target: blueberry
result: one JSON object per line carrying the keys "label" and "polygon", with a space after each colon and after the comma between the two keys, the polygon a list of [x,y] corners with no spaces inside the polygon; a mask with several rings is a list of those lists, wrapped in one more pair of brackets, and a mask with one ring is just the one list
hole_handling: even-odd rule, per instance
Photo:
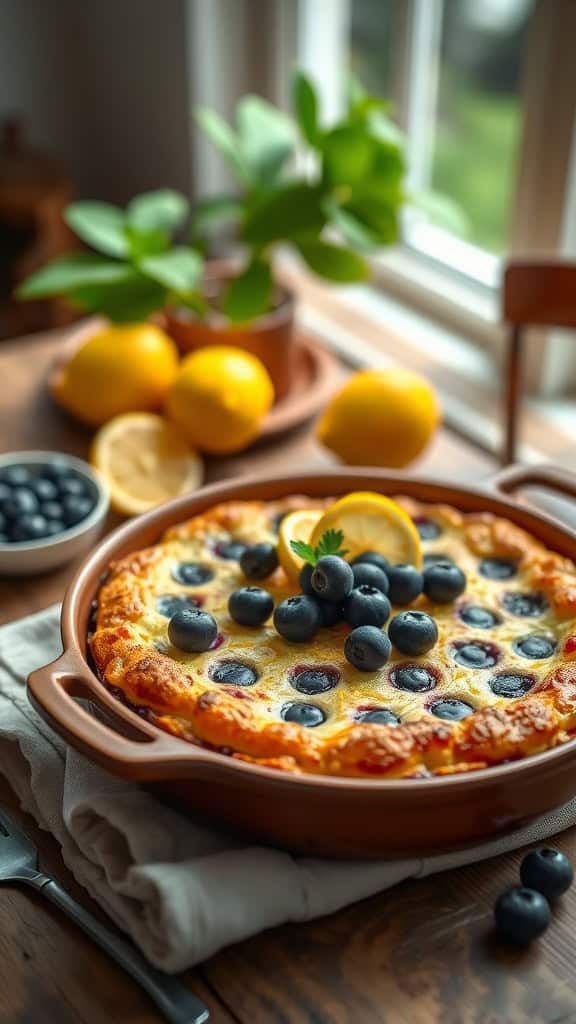
{"label": "blueberry", "polygon": [[312,573],[311,584],[315,594],[323,599],[335,602],[343,601],[350,593],[354,584],[353,570],[345,560],[335,555],[326,555],[319,559]]}
{"label": "blueberry", "polygon": [[549,658],[554,654],[556,647],[556,643],[549,637],[533,634],[517,639],[513,644],[513,650],[517,653],[526,658],[536,660]]}
{"label": "blueberry", "polygon": [[567,891],[574,879],[574,871],[570,859],[559,850],[552,848],[541,848],[530,851],[523,859],[520,868],[520,875],[523,886],[537,891],[549,900],[554,900]]}
{"label": "blueberry", "polygon": [[311,728],[321,725],[326,719],[326,715],[322,709],[315,705],[303,702],[294,702],[283,706],[281,716],[285,721]]}
{"label": "blueberry", "polygon": [[502,673],[490,678],[489,685],[493,693],[497,696],[513,699],[524,695],[532,688],[535,682],[535,678],[530,675],[523,675],[511,673]]}
{"label": "blueberry", "polygon": [[3,508],[4,503],[11,497],[12,493],[12,488],[6,483],[0,480],[0,508]]}
{"label": "blueberry", "polygon": [[61,519],[48,519],[46,529],[46,536],[53,536],[57,534],[65,532],[66,527],[64,523]]}
{"label": "blueberry", "polygon": [[538,617],[544,613],[548,607],[548,603],[543,594],[534,593],[509,592],[503,595],[502,603],[504,607],[509,613],[519,617]]}
{"label": "blueberry", "polygon": [[247,586],[236,590],[231,594],[228,603],[228,610],[231,617],[238,623],[245,626],[256,627],[263,625],[273,612],[274,602],[270,593],[263,588]]}
{"label": "blueberry", "polygon": [[178,649],[188,652],[198,652],[207,651],[213,644],[217,636],[217,624],[213,617],[207,612],[198,608],[184,608],[175,612],[168,625],[168,635],[171,643]]}
{"label": "blueberry", "polygon": [[48,519],[62,519],[64,514],[62,505],[59,501],[49,501],[42,502],[41,509],[43,515]]}
{"label": "blueberry", "polygon": [[360,563],[365,564],[372,564],[379,568],[387,575],[390,568],[390,564],[389,560],[379,553],[374,551],[366,551],[353,558],[350,564],[353,566]]}
{"label": "blueberry", "polygon": [[94,503],[89,497],[82,496],[69,495],[63,498],[62,507],[63,515],[66,526],[73,526],[85,519],[92,511],[94,507]]}
{"label": "blueberry", "polygon": [[344,647],[344,652],[347,659],[354,667],[361,671],[373,672],[381,668],[389,659],[391,652],[391,646],[387,635],[374,625],[362,625],[352,630],[346,639]]}
{"label": "blueberry", "polygon": [[480,574],[489,579],[496,580],[506,580],[515,576],[517,572],[517,562],[509,559],[493,558],[486,558],[481,561],[479,567]]}
{"label": "blueberry", "polygon": [[494,911],[496,927],[503,938],[515,944],[523,946],[528,944],[543,934],[550,922],[551,916],[549,903],[541,893],[531,888],[519,887],[514,887],[500,895],[496,902]]}
{"label": "blueberry", "polygon": [[258,674],[255,668],[251,665],[244,662],[229,660],[218,662],[211,670],[210,676],[213,681],[220,684],[233,685],[241,687],[245,687],[253,685],[257,682]]}
{"label": "blueberry", "polygon": [[184,609],[197,607],[194,599],[184,594],[163,594],[156,597],[156,608],[159,614],[167,618],[171,618],[178,611]]}
{"label": "blueberry", "polygon": [[82,478],[76,475],[72,475],[61,478],[58,482],[58,492],[63,497],[82,497],[86,496],[87,488],[86,481]]}
{"label": "blueberry", "polygon": [[0,544],[6,544],[10,543],[10,539],[8,535],[4,532],[0,532]]}
{"label": "blueberry", "polygon": [[463,719],[474,713],[474,708],[470,705],[456,698],[445,698],[430,705],[429,710],[432,714],[441,719],[449,721],[458,721]]}
{"label": "blueberry", "polygon": [[271,575],[278,567],[278,558],[275,546],[270,543],[262,542],[246,547],[240,558],[240,566],[245,576],[251,579],[263,579]]}
{"label": "blueberry", "polygon": [[500,621],[496,614],[489,609],[478,605],[470,605],[463,605],[459,611],[460,618],[465,624],[477,629],[490,629],[498,625]]}
{"label": "blueberry", "polygon": [[440,552],[429,552],[424,555],[423,561],[425,569],[432,565],[442,562],[453,564],[453,560],[450,556]]}
{"label": "blueberry", "polygon": [[396,688],[410,692],[424,692],[434,688],[437,681],[433,673],[424,667],[419,665],[400,665],[391,672],[390,677],[392,683]]}
{"label": "blueberry", "polygon": [[215,546],[214,550],[216,555],[220,558],[233,561],[239,561],[242,555],[246,549],[246,545],[241,542],[232,540],[227,542],[218,542]]}
{"label": "blueberry", "polygon": [[6,532],[8,520],[6,516],[4,515],[2,511],[0,511],[0,531],[2,532]]}
{"label": "blueberry", "polygon": [[331,628],[338,624],[342,620],[343,614],[342,605],[323,600],[321,598],[315,597],[314,599],[318,606],[320,612],[322,628]]}
{"label": "blueberry", "polygon": [[13,489],[9,498],[3,504],[3,511],[6,517],[10,519],[15,519],[23,515],[28,515],[36,513],[39,508],[39,503],[37,497],[29,488],[19,487]]}
{"label": "blueberry", "polygon": [[434,647],[438,640],[438,630],[435,620],[428,614],[422,611],[408,610],[397,614],[391,621],[388,628],[388,634],[392,643],[397,650],[406,655],[417,656],[425,654]]}
{"label": "blueberry", "polygon": [[33,476],[32,471],[25,466],[19,465],[5,467],[0,473],[0,479],[9,486],[17,488],[28,485]]}
{"label": "blueberry", "polygon": [[47,478],[58,484],[65,479],[77,476],[76,472],[66,461],[57,459],[43,467],[42,471],[42,475]]}
{"label": "blueberry", "polygon": [[58,489],[53,481],[44,477],[40,477],[29,482],[29,487],[43,503],[47,501],[54,501],[58,496]]}
{"label": "blueberry", "polygon": [[423,576],[415,566],[407,564],[397,564],[390,567],[387,573],[389,584],[388,596],[392,604],[397,606],[408,605],[422,593],[423,585]]}
{"label": "blueberry", "polygon": [[317,603],[314,598],[307,595],[297,595],[286,599],[277,606],[274,613],[274,625],[280,635],[291,642],[305,642],[311,640],[316,634],[321,625],[321,614]]}
{"label": "blueberry", "polygon": [[299,573],[299,582],[302,592],[310,596],[314,596],[315,592],[312,586],[311,579],[314,568],[310,563],[305,563]]}
{"label": "blueberry", "polygon": [[394,713],[388,709],[375,707],[367,709],[360,710],[354,715],[355,721],[366,723],[386,725],[396,725],[400,724],[400,718]]}
{"label": "blueberry", "polygon": [[355,588],[364,585],[368,585],[376,588],[388,595],[389,587],[389,583],[388,578],[382,570],[373,564],[359,562],[352,566]]}
{"label": "blueberry", "polygon": [[200,563],[192,562],[182,562],[176,564],[171,571],[171,576],[177,582],[189,586],[199,586],[208,582],[212,579],[214,574],[209,567]]}
{"label": "blueberry", "polygon": [[422,540],[430,540],[435,539],[442,534],[441,528],[437,522],[426,517],[419,517],[414,520],[416,528]]}
{"label": "blueberry", "polygon": [[455,662],[468,668],[483,669],[494,666],[499,661],[499,653],[495,645],[486,642],[478,641],[467,641],[454,644],[453,649],[453,655]]}
{"label": "blueberry", "polygon": [[11,532],[12,540],[16,542],[23,542],[37,540],[47,536],[47,521],[42,515],[36,514],[22,516],[15,521]]}
{"label": "blueberry", "polygon": [[333,668],[305,668],[294,670],[290,678],[291,685],[299,692],[308,695],[316,695],[334,689],[338,684],[340,680],[340,674],[338,670]]}
{"label": "blueberry", "polygon": [[433,603],[448,603],[453,601],[466,590],[466,575],[452,562],[443,561],[428,566],[424,571],[424,593]]}
{"label": "blueberry", "polygon": [[343,606],[345,619],[352,628],[363,626],[382,626],[389,618],[391,611],[391,606],[388,597],[375,587],[367,585],[363,585],[353,589]]}

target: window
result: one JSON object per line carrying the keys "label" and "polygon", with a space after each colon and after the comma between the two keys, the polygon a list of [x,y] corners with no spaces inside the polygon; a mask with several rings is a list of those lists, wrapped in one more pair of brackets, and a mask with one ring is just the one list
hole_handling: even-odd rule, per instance
{"label": "window", "polygon": [[[406,247],[396,266],[411,256],[442,273],[442,291],[458,291],[464,278],[476,291],[497,292],[502,256],[511,251],[527,253],[559,248],[561,238],[576,95],[576,76],[560,69],[574,67],[566,43],[576,28],[576,5],[535,0],[299,0],[300,17],[306,21],[306,41],[300,56],[313,74],[318,65],[329,66],[329,40],[332,35],[347,39],[348,61],[342,59],[342,44],[338,54],[340,88],[347,63],[373,90],[393,99],[395,113],[407,133],[411,186],[415,192],[432,192],[426,217],[414,210],[406,219]],[[434,195],[445,196],[454,203],[457,211],[443,210],[441,201],[435,207]],[[546,187],[546,177],[553,167],[554,183]],[[383,268],[390,268],[391,259],[384,259]]]}

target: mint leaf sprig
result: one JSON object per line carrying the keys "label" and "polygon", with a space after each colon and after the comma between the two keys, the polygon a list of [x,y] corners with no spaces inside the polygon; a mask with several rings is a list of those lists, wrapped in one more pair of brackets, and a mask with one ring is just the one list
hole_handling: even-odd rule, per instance
{"label": "mint leaf sprig", "polygon": [[344,538],[343,531],[330,529],[325,532],[321,537],[319,543],[314,547],[307,543],[302,541],[290,541],[291,549],[301,558],[307,563],[315,567],[320,558],[327,555],[334,555],[339,557],[343,557],[348,553],[347,549],[343,548]]}

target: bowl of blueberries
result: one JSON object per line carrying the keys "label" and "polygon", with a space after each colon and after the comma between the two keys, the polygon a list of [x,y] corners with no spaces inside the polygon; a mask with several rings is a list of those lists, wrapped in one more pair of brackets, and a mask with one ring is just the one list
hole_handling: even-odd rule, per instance
{"label": "bowl of blueberries", "polygon": [[28,575],[53,569],[87,551],[102,531],[109,504],[108,494],[101,480],[86,462],[73,456],[56,452],[32,451],[0,454],[0,575]]}

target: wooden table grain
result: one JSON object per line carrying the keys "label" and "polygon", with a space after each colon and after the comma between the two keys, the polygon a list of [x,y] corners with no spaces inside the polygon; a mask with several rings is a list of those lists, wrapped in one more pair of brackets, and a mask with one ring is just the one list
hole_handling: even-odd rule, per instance
{"label": "wooden table grain", "polygon": [[[525,952],[511,951],[495,941],[491,931],[492,907],[497,893],[517,880],[520,854],[514,854],[431,878],[411,881],[326,918],[303,925],[287,925],[228,948],[182,977],[210,1007],[213,1024],[509,1024],[571,1024],[576,1021],[576,994],[572,983],[575,948],[576,889],[564,898],[544,939]],[[161,1019],[141,991],[72,924],[30,892],[10,886],[0,887],[0,1021],[4,1024],[110,1024],[117,1021],[151,1024]],[[90,434],[55,410],[45,392],[45,376],[61,344],[59,333],[48,333],[0,345],[0,449],[49,448],[87,455]],[[207,467],[210,480],[243,473],[329,465],[330,459],[316,444],[308,426],[269,446],[260,446],[236,458],[214,461]],[[74,566],[31,580],[0,580],[0,621],[8,621],[60,599]],[[486,476],[495,467],[487,456],[442,430],[416,469],[467,480]],[[42,868],[58,877],[84,905],[101,914],[63,866],[57,843],[20,812],[7,780],[0,780],[0,804],[22,820],[39,847]],[[572,830],[555,841],[567,854],[576,856],[576,836]]]}

